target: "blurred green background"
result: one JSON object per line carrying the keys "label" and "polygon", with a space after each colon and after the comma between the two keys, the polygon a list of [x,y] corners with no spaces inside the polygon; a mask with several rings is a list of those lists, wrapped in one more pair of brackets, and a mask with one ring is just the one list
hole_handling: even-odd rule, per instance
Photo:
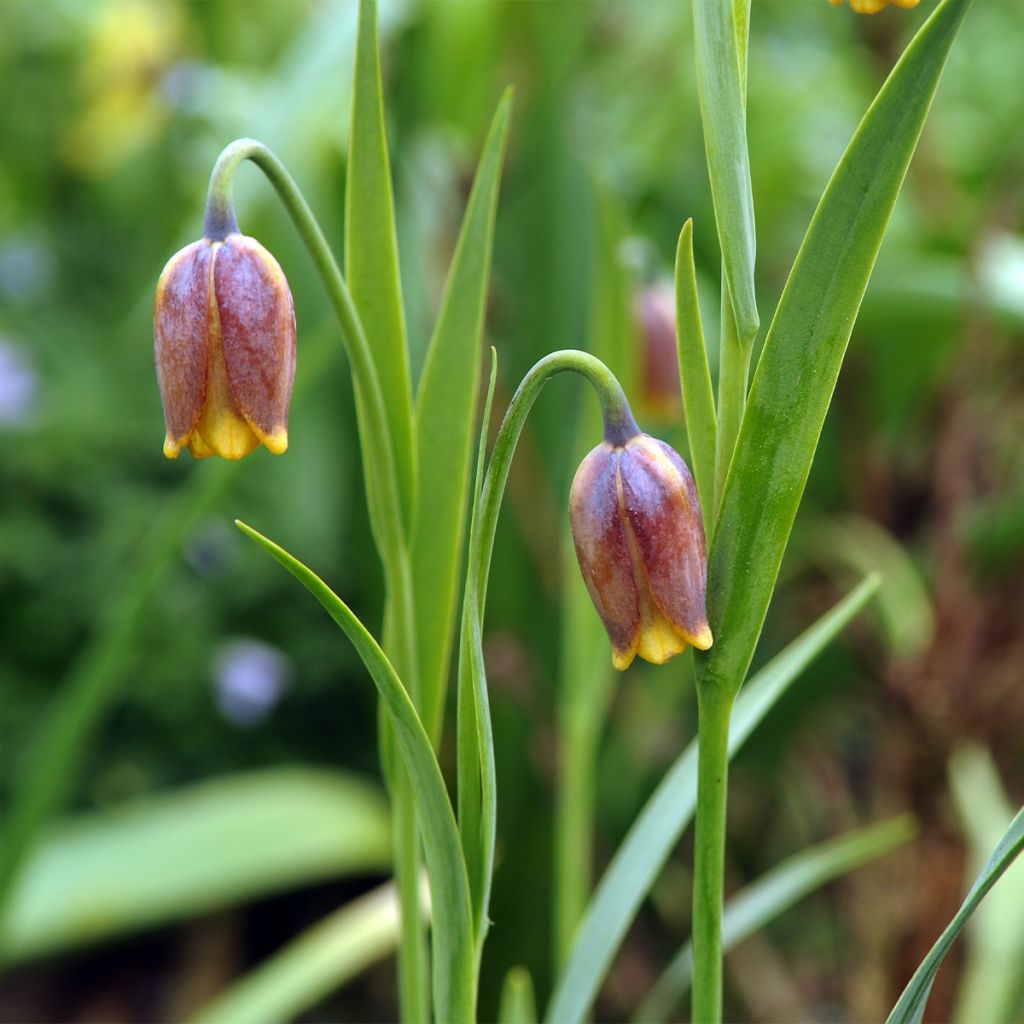
{"label": "blurred green background", "polygon": [[[314,921],[387,877],[387,827],[377,766],[375,697],[354,654],[315,604],[229,525],[239,515],[314,566],[376,631],[383,591],[366,519],[350,380],[320,285],[273,194],[252,168],[238,175],[239,222],[277,255],[293,287],[299,327],[299,367],[287,457],[258,452],[237,466],[162,458],[162,419],[151,354],[152,288],[167,257],[200,234],[207,175],[220,148],[241,134],[264,140],[289,165],[339,252],[356,3],[14,2],[0,6],[0,797],[8,807],[41,726],[96,649],[123,628],[113,698],[71,779],[67,814],[88,815],[80,830],[167,797],[141,835],[67,833],[47,864],[31,864],[40,891],[15,906],[15,961],[0,981],[3,1020],[177,1020]],[[764,1020],[880,1019],[955,908],[1002,812],[1024,801],[1024,266],[1023,3],[978,2],[965,21],[867,294],[759,652],[764,661],[872,567],[886,574],[880,599],[808,672],[735,762],[726,885],[733,889],[808,844],[901,810],[917,815],[921,833],[910,846],[812,897],[730,955],[726,971],[727,1017]],[[516,87],[511,144],[500,203],[487,335],[499,352],[499,410],[532,362],[555,347],[587,347],[602,300],[593,287],[612,209],[616,268],[637,299],[669,278],[680,224],[692,215],[707,336],[716,337],[718,256],[697,104],[688,3],[463,1],[381,4],[385,83],[413,370],[419,372],[485,126],[506,83]],[[481,1006],[487,1020],[508,966],[529,965],[542,996],[550,987],[550,891],[559,548],[581,388],[559,380],[538,404],[517,457],[496,550],[486,636],[499,764],[499,859]],[[820,0],[753,3],[748,120],[758,229],[761,320],[767,322],[817,200],[865,108],[929,6],[863,18]],[[619,678],[599,761],[596,863],[604,864],[658,778],[695,730],[691,676],[685,658],[662,671],[640,666]],[[625,1018],[688,933],[688,837],[631,932],[598,1005],[598,1019]],[[1023,1020],[1024,890],[1017,867],[1001,918],[981,917],[936,984],[930,1020],[971,1017],[972,953],[986,943],[1010,951],[1008,1012]],[[391,962],[384,961],[302,1019],[391,1019],[395,1013]],[[104,936],[103,907],[67,920],[92,855],[119,889],[140,894]],[[645,390],[645,333],[637,322],[634,386],[642,424],[684,447],[677,406]],[[179,877],[193,857],[210,869],[191,889]],[[265,848],[247,874],[241,865],[253,844]]]}

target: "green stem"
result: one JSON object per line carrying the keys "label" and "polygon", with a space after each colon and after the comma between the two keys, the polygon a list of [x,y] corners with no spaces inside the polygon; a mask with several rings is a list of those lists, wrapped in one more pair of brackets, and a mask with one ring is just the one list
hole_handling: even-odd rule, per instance
{"label": "green stem", "polygon": [[559,770],[555,824],[554,951],[556,972],[563,970],[571,949],[573,936],[585,909],[593,874],[592,853],[592,839],[594,796],[594,754],[597,738],[596,731],[588,725],[572,721],[564,722],[560,731]]}
{"label": "green stem", "polygon": [[753,338],[744,339],[739,336],[727,286],[723,275],[722,288],[720,358],[718,388],[717,433],[715,460],[715,496],[714,507],[707,511],[709,532],[713,529],[724,490],[730,464],[744,413]]}
{"label": "green stem", "polygon": [[719,1024],[722,1018],[722,974],[721,925],[723,902],[723,869],[725,842],[729,728],[733,696],[717,686],[699,686],[698,781],[695,833],[695,861],[693,891],[693,946],[694,966],[691,1015],[693,1024]]}
{"label": "green stem", "polygon": [[548,380],[560,373],[570,371],[583,375],[592,385],[601,404],[606,439],[618,444],[639,432],[620,384],[604,363],[586,352],[564,349],[542,358],[524,377],[510,403],[496,437],[472,520],[462,621],[458,681],[457,761],[458,773],[458,816],[471,889],[478,950],[485,939],[493,866],[496,813],[496,788],[493,744],[490,731],[489,703],[482,652],[481,636],[490,566],[499,511],[514,452],[530,409]]}
{"label": "green stem", "polygon": [[375,454],[375,471],[367,473],[367,478],[376,482],[370,497],[371,521],[386,574],[388,597],[395,605],[395,651],[392,660],[415,703],[417,697],[415,643],[413,598],[407,539],[401,513],[402,503],[384,398],[364,330],[338,264],[315,217],[290,174],[278,158],[263,144],[251,139],[239,139],[224,148],[211,173],[207,205],[206,230],[217,233],[238,229],[231,198],[232,179],[242,161],[250,160],[262,170],[280,198],[323,281],[330,302],[342,331],[343,341],[357,386],[367,404],[368,450]]}
{"label": "green stem", "polygon": [[[366,335],[337,261],[315,217],[287,169],[269,148],[252,139],[239,139],[224,149],[214,166],[209,184],[205,230],[208,238],[218,239],[238,230],[231,195],[233,176],[243,161],[250,160],[262,170],[283,203],[322,280],[342,332],[343,341],[366,417],[365,451],[373,456],[374,465],[365,468],[371,525],[384,570],[389,609],[389,655],[415,706],[419,708],[418,660],[416,654],[415,608],[409,542],[402,514],[401,492],[385,401]],[[399,965],[402,1016],[405,1021],[419,1022],[426,1018],[428,1006],[425,935],[420,919],[418,888],[419,843],[409,782],[400,778],[406,769],[400,764],[395,764],[396,841],[396,869],[403,920]]]}
{"label": "green stem", "polygon": [[403,1020],[418,1024],[430,1020],[429,995],[429,967],[426,940],[419,889],[420,859],[419,841],[415,802],[409,774],[397,756],[394,760],[394,784],[391,790],[394,863],[400,910],[400,937],[398,953],[398,976],[399,1004]]}

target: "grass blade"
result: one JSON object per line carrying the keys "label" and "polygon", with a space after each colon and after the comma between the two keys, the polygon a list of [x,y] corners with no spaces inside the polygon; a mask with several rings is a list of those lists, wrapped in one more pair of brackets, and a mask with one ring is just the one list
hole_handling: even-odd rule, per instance
{"label": "grass blade", "polygon": [[686,427],[694,476],[709,532],[714,519],[714,490],[716,435],[717,428],[714,398],[699,304],[693,252],[693,221],[688,219],[683,226],[678,242],[675,269],[675,284],[678,354]]}
{"label": "grass blade", "polygon": [[932,985],[944,958],[962,928],[989,891],[1024,849],[1024,808],[1015,817],[995,848],[988,861],[971,888],[961,907],[920,965],[889,1016],[886,1024],[914,1024],[921,1021]]}
{"label": "grass blade", "polygon": [[399,906],[393,883],[388,883],[343,907],[303,933],[281,950],[242,977],[190,1018],[191,1024],[254,1024],[293,1020],[367,967],[389,954],[395,947],[399,930]]}
{"label": "grass blade", "polygon": [[696,657],[701,682],[738,689],[752,658],[862,296],[946,58],[969,0],[943,0],[906,50],[864,118],[828,186],[810,225],[777,309],[752,384],[709,555],[708,613],[716,644],[707,654]]}
{"label": "grass blade", "polygon": [[[562,974],[547,1010],[546,1020],[554,1024],[572,1024],[583,1020],[618,949],[641,904],[694,813],[697,790],[697,744],[694,740],[673,764],[636,819],[601,880],[578,931],[566,970]],[[729,756],[735,754],[772,707],[813,658],[845,627],[877,589],[879,579],[872,575],[758,672],[735,702],[729,738]]]}
{"label": "grass blade", "polygon": [[[726,903],[722,920],[722,942],[723,954],[756,932],[814,890],[884,855],[913,838],[917,827],[911,817],[905,815],[856,830],[806,849],[791,857],[739,892]],[[667,1019],[690,985],[693,963],[692,945],[688,942],[679,952],[655,984],[635,1015],[635,1020],[653,1024]]]}
{"label": "grass blade", "polygon": [[[416,493],[416,464],[409,362],[400,278],[390,167],[384,113],[375,0],[361,0],[356,48],[352,111],[345,198],[345,262],[347,283],[366,334],[385,403],[406,532],[412,531]],[[361,438],[366,435],[364,401],[357,386],[356,399]],[[377,468],[364,446],[363,470],[369,475]]]}
{"label": "grass blade", "polygon": [[510,117],[511,93],[506,93],[497,109],[480,161],[435,329],[417,391],[416,423],[419,457],[419,477],[423,484],[417,513],[413,559],[414,589],[418,618],[418,645],[424,723],[435,744],[439,736],[452,646],[470,477],[470,466],[480,379],[482,342],[498,192]]}
{"label": "grass blade", "polygon": [[702,0],[694,3],[695,54],[699,97],[711,187],[724,265],[724,278],[731,296],[739,336],[748,350],[759,325],[754,284],[756,242],[753,201],[746,133],[745,72],[746,4],[720,0]]}
{"label": "grass blade", "polygon": [[435,1011],[438,1020],[461,1020],[473,1018],[475,1009],[473,936],[470,915],[469,887],[456,822],[443,779],[429,739],[405,689],[382,650],[351,610],[318,576],[283,549],[242,522],[235,521],[240,529],[269,553],[307,588],[345,633],[370,674],[392,722],[396,742],[402,753],[415,794],[424,844],[435,917],[433,929]]}

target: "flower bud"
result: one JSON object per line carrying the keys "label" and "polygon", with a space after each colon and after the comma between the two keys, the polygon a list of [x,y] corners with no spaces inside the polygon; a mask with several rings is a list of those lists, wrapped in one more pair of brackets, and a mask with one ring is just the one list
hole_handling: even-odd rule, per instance
{"label": "flower bud", "polygon": [[578,560],[592,600],[603,621],[613,647],[613,665],[623,671],[637,656],[660,665],[690,646],[708,650],[713,641],[706,615],[706,556],[704,531],[695,483],[684,461],[669,445],[640,432],[619,445],[606,441],[591,451],[577,470],[570,493],[570,517]]}
{"label": "flower bud", "polygon": [[271,254],[253,239],[235,232],[215,242],[205,238],[182,249],[166,265],[157,284],[154,312],[154,330],[156,365],[167,428],[163,454],[174,459],[185,446],[197,457],[216,455],[229,459],[240,459],[262,443],[276,455],[287,449],[287,418],[294,376],[296,327],[292,297],[282,270]]}
{"label": "flower bud", "polygon": [[666,422],[678,419],[682,411],[682,399],[679,368],[676,322],[675,290],[672,282],[661,282],[645,288],[637,295],[634,304],[634,315],[639,331],[639,353],[641,364],[641,409],[645,414]]}

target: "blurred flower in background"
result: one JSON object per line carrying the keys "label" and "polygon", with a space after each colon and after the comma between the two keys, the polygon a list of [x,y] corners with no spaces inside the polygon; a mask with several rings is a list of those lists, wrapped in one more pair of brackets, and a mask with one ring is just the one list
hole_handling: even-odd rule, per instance
{"label": "blurred flower in background", "polygon": [[669,280],[661,280],[642,289],[636,297],[634,308],[640,336],[639,352],[641,359],[641,408],[643,413],[663,421],[675,421],[681,416],[682,407],[677,341],[674,287]]}
{"label": "blurred flower in background", "polygon": [[86,176],[103,177],[149,145],[163,128],[169,107],[161,86],[162,79],[187,49],[185,43],[185,24],[180,6],[174,2],[150,3],[118,0],[97,6],[87,30],[88,37],[81,70],[81,87],[85,107],[66,135],[63,148],[67,161]]}
{"label": "blurred flower in background", "polygon": [[26,355],[10,341],[0,336],[0,429],[24,426],[30,421],[35,408],[38,391],[38,378]]}
{"label": "blurred flower in background", "polygon": [[[850,8],[858,14],[873,15],[891,4],[906,9],[915,7],[920,0],[849,0]],[[835,6],[842,5],[842,0],[829,0]]]}
{"label": "blurred flower in background", "polygon": [[220,712],[227,721],[240,728],[251,728],[265,721],[279,702],[290,681],[290,666],[284,654],[277,648],[256,640],[245,638],[224,643],[218,650],[215,657],[216,698]]}

